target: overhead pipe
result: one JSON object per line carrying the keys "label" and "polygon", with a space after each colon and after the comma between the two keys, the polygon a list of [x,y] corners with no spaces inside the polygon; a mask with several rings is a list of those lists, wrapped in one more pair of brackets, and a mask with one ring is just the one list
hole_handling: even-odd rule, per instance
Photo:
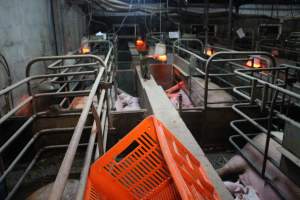
{"label": "overhead pipe", "polygon": [[109,6],[109,9],[126,10],[136,11],[151,12],[149,13],[156,12],[160,12],[160,9],[155,8],[151,7],[142,7],[133,5],[125,4],[126,5],[121,4],[117,4],[110,1],[103,0],[100,0],[96,1],[97,5],[104,7],[103,4],[106,4],[104,5]]}
{"label": "overhead pipe", "polygon": [[118,0],[107,0],[105,1],[109,2],[113,4],[125,6],[129,6],[129,4]]}

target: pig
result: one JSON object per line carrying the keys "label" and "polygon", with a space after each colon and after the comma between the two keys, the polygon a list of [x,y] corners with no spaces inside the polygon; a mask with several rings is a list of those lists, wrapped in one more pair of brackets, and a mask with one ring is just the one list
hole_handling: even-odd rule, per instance
{"label": "pig", "polygon": [[[30,117],[32,114],[33,110],[32,105],[32,101],[29,102],[23,106],[17,111],[15,115],[18,117]],[[16,104],[18,104],[22,103],[24,101],[28,98],[30,97],[27,95],[25,95],[21,97],[19,103]]]}
{"label": "pig", "polygon": [[166,90],[165,91],[167,95],[170,94],[171,94],[178,91],[179,90],[184,88],[185,86],[184,87],[184,82],[182,81],[180,82]]}
{"label": "pig", "polygon": [[[282,198],[277,194],[279,193],[283,198],[290,200],[300,200],[300,187],[295,184],[276,167],[268,161],[265,174],[271,181],[274,186],[278,192],[276,193],[272,187],[268,184],[266,184],[265,180],[257,173],[250,166],[243,157],[239,155],[235,155],[221,168],[217,170],[217,171],[221,178],[230,175],[238,175],[240,182],[246,185],[252,186],[258,194],[259,198],[262,200],[278,200]],[[242,151],[253,164],[259,169],[261,169],[263,164],[263,158],[262,154],[255,149],[251,144],[247,144],[243,147]],[[279,163],[281,158],[281,154],[278,150],[278,148],[281,145],[277,143],[271,138],[269,149],[268,156],[272,158],[275,162]],[[265,134],[260,134],[253,139],[253,142],[258,145],[258,148],[264,151],[266,136]]]}
{"label": "pig", "polygon": [[[83,109],[87,101],[88,97],[89,96],[83,96],[81,97],[75,97],[72,101],[69,107],[71,109]],[[93,104],[96,105],[98,104],[97,99],[97,98],[95,95],[93,98]]]}
{"label": "pig", "polygon": [[251,186],[245,186],[239,183],[239,181],[235,183],[229,181],[225,181],[224,184],[229,191],[234,195],[235,199],[236,200],[260,200],[260,199],[257,194],[257,193],[253,187]]}
{"label": "pig", "polygon": [[182,97],[182,107],[185,108],[192,108],[193,106],[193,105],[186,93],[181,89],[176,93],[171,93],[173,94],[168,93],[167,95],[174,106],[175,108],[179,108],[179,95],[183,96]]}
{"label": "pig", "polygon": [[182,107],[185,108],[192,108],[193,106],[193,105],[190,99],[184,90],[185,86],[184,82],[182,81],[180,82],[166,90],[165,91],[166,94],[174,106],[174,107],[179,108],[179,98],[180,94],[182,98]]}
{"label": "pig", "polygon": [[115,103],[116,110],[119,111],[124,111],[137,110],[141,109],[141,108],[139,104],[139,98],[135,97],[132,96],[124,92],[122,92],[118,94],[117,99]]}

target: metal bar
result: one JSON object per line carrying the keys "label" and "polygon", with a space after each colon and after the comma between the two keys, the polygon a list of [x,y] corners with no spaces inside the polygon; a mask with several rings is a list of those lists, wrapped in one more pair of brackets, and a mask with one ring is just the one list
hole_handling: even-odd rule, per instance
{"label": "metal bar", "polygon": [[236,76],[236,74],[234,73],[224,73],[212,74],[212,73],[208,75],[211,77],[218,76],[216,77],[225,76]]}
{"label": "metal bar", "polygon": [[[9,193],[5,199],[6,200],[12,199],[13,196],[17,191],[21,185],[23,181],[32,168],[35,164],[39,158],[42,153],[47,150],[57,149],[61,148],[65,148],[69,146],[67,145],[52,145],[50,146],[46,146],[39,150],[36,154],[33,159],[27,167],[25,171],[22,175],[18,181],[14,186],[10,193]],[[81,147],[86,146],[86,144],[80,144],[77,146]]]}
{"label": "metal bar", "polygon": [[[17,157],[13,160],[3,173],[1,174],[0,181],[1,182],[5,179],[8,174],[15,166],[19,160],[23,157],[26,152],[32,145],[41,135],[48,134],[59,134],[59,132],[68,131],[74,130],[76,128],[74,127],[69,127],[65,128],[58,128],[44,129],[39,131],[35,134],[33,136],[27,143],[22,150],[18,153]],[[85,127],[87,129],[92,127]]]}
{"label": "metal bar", "polygon": [[23,84],[28,82],[32,80],[47,78],[58,77],[70,76],[77,75],[84,75],[93,74],[96,72],[94,71],[88,71],[84,72],[73,72],[61,74],[55,74],[39,75],[31,76],[24,79],[12,85],[11,85],[0,91],[0,96],[1,96],[18,87]]}
{"label": "metal bar", "polygon": [[[0,91],[0,95],[6,94],[15,88],[20,86],[25,83],[28,83],[28,88],[29,94],[31,94],[30,83],[31,80],[48,78],[53,78],[52,81],[60,82],[57,79],[61,77],[73,76],[78,75],[95,74],[95,71],[77,72],[67,73],[68,69],[74,67],[90,66],[92,63],[79,64],[63,66],[55,66],[66,59],[77,59],[88,58],[96,60],[99,64],[99,71],[95,81],[89,94],[87,102],[80,116],[79,121],[75,129],[63,161],[52,189],[55,192],[56,183],[62,184],[62,188],[59,188],[62,192],[59,192],[53,196],[61,196],[64,190],[65,185],[78,146],[82,146],[79,143],[87,116],[90,114],[89,110],[94,96],[98,88],[102,77],[104,73],[104,68],[100,68],[102,66],[110,69],[111,70],[113,59],[110,55],[113,50],[113,46],[111,44],[107,56],[103,62],[99,57],[93,55],[61,56],[42,57],[31,60],[27,65],[26,70],[26,75],[29,76],[31,67],[34,63],[41,61],[56,60],[55,62],[48,66],[49,67],[55,69],[62,69],[67,68],[61,72],[63,73],[56,74],[38,75],[27,77],[21,81],[18,82],[5,89]],[[60,92],[67,84],[65,83],[71,82],[86,81],[84,80],[69,80],[64,82],[66,85],[54,93],[50,93],[38,94],[31,96],[20,104],[11,110],[3,117],[0,120],[5,121],[14,113],[28,103],[38,97],[51,95],[52,96],[80,95],[84,93],[88,94],[89,91],[72,91]],[[41,116],[47,112],[39,112],[41,113],[36,113],[27,120],[0,149],[0,153],[17,138],[34,119],[31,119],[40,116]],[[0,177],[1,181],[6,175],[22,157],[38,135],[35,135],[30,141],[21,151],[21,152],[13,161],[6,171],[4,176]],[[9,193],[8,198],[11,198],[14,192],[19,187],[25,176],[26,172],[13,189],[13,193]],[[63,115],[73,115],[78,113],[63,113]],[[61,173],[67,176],[60,176]],[[62,116],[62,114],[57,114],[57,116]],[[30,165],[30,169],[34,165]],[[107,132],[107,129],[103,130]],[[51,198],[50,194],[49,198]]]}
{"label": "metal bar", "polygon": [[[274,57],[269,53],[265,52],[256,52],[248,51],[250,52],[245,51],[243,52],[218,52],[213,55],[210,57],[208,59],[205,66],[205,80],[204,97],[204,109],[208,108],[207,107],[208,93],[208,80],[210,75],[209,72],[209,67],[212,61],[216,58],[222,56],[233,56],[231,55],[240,56],[258,55],[266,56],[270,59],[272,63],[272,67],[276,67],[276,61]],[[237,70],[233,71],[236,72]]]}
{"label": "metal bar", "polygon": [[240,89],[242,87],[234,87],[233,90],[233,92],[248,100],[249,100],[251,99],[252,98],[242,92],[237,89]]}
{"label": "metal bar", "polygon": [[99,65],[99,62],[94,62],[90,63],[85,63],[75,64],[69,65],[53,66],[48,66],[48,69],[53,70],[62,69],[71,68],[86,67],[92,66]]}
{"label": "metal bar", "polygon": [[49,68],[56,66],[56,65],[61,63],[62,62],[61,58],[60,60],[57,60],[53,62],[49,65],[46,67],[48,68],[51,67]]}
{"label": "metal bar", "polygon": [[[221,101],[207,102],[207,104],[226,104],[239,103],[244,101],[241,100],[234,100],[230,101]],[[246,102],[245,100],[244,102]]]}
{"label": "metal bar", "polygon": [[264,85],[263,88],[262,100],[261,105],[261,111],[265,108],[267,100],[268,100],[268,96],[269,92],[268,94],[269,89],[268,85]]}
{"label": "metal bar", "polygon": [[29,62],[26,66],[26,72],[25,70],[26,77],[28,77],[30,76],[30,72],[31,68],[34,63],[42,61],[46,61],[62,59],[64,60],[69,59],[75,59],[90,58],[94,59],[98,61],[100,65],[105,66],[106,66],[107,62],[108,61],[103,61],[100,57],[93,55],[88,54],[86,55],[74,55],[56,56],[52,56],[38,57],[31,60]]}
{"label": "metal bar", "polygon": [[299,168],[300,168],[300,159],[288,150],[283,147],[279,147],[278,150],[280,153],[291,161]]}
{"label": "metal bar", "polygon": [[266,133],[267,131],[267,129],[266,129],[256,122],[256,121],[249,117],[244,113],[238,109],[238,106],[248,106],[249,108],[249,104],[245,103],[239,103],[241,104],[236,104],[232,106],[233,110],[243,117],[244,118],[246,119],[256,127],[262,131],[262,132]]}
{"label": "metal bar", "polygon": [[[295,98],[300,99],[300,94],[298,94],[294,92],[288,90],[281,87],[279,87],[271,83],[264,81],[260,79],[258,79],[247,74],[243,73],[244,72],[253,71],[248,69],[249,70],[238,69],[240,70],[235,70],[235,74],[236,72],[237,74],[246,78],[252,80],[256,79],[260,84],[264,84],[269,86],[268,87],[279,91],[280,92]],[[257,71],[256,69],[255,71]]]}
{"label": "metal bar", "polygon": [[29,97],[23,101],[18,105],[14,108],[10,110],[10,111],[0,118],[0,125],[10,117],[14,114],[25,105],[29,103],[32,99],[33,97],[31,96]]}
{"label": "metal bar", "polygon": [[226,90],[233,90],[234,87],[226,87],[222,88],[210,88],[207,90],[211,91],[215,91]]}
{"label": "metal bar", "polygon": [[276,115],[277,117],[283,120],[287,121],[294,126],[295,126],[300,129],[300,123],[290,118],[283,114],[277,112]]}
{"label": "metal bar", "polygon": [[213,63],[216,62],[228,62],[243,61],[247,61],[250,59],[248,58],[234,58],[230,59],[217,59],[212,61]]}
{"label": "metal bar", "polygon": [[257,84],[257,80],[255,79],[256,80],[252,80],[251,91],[251,92],[250,96],[251,94],[250,99],[250,104],[253,104],[255,99],[255,93]]}
{"label": "metal bar", "polygon": [[264,154],[262,169],[262,177],[265,178],[265,173],[268,157],[269,146],[271,137],[272,123],[273,117],[274,105],[278,96],[278,90],[276,90],[272,100],[271,107],[269,113],[268,124],[267,131],[267,135],[265,147]]}
{"label": "metal bar", "polygon": [[35,94],[32,96],[37,97],[43,97],[48,96],[59,97],[74,96],[84,96],[88,94],[89,94],[90,90],[81,90],[79,91],[73,91],[61,92],[57,93],[57,92],[41,93]]}
{"label": "metal bar", "polygon": [[36,113],[34,116],[33,114],[30,118],[29,117],[26,121],[19,129],[18,127],[18,130],[14,133],[12,135],[0,148],[0,154],[3,153],[4,150],[19,136],[22,132],[23,131],[28,127],[28,125],[32,123],[33,121],[37,116]]}
{"label": "metal bar", "polygon": [[99,115],[101,111],[102,108],[98,108],[99,110],[100,111],[96,110],[96,109],[94,105],[92,103],[92,106],[91,106],[94,119],[94,125],[93,123],[94,128],[93,126],[95,132],[98,133],[98,138],[97,136],[98,142],[99,153],[102,155],[103,153],[103,143],[102,132],[101,121]]}
{"label": "metal bar", "polygon": [[[59,104],[61,108],[67,100],[69,98],[65,97]],[[63,90],[63,88],[67,86],[67,83],[64,83],[62,87],[61,85],[61,88],[56,92],[61,92],[59,91]],[[75,83],[77,84],[74,84],[73,89],[72,87],[70,91],[74,91],[75,89],[79,84],[80,83]],[[97,72],[95,71],[96,76],[97,76]],[[72,79],[74,76],[69,77]],[[78,70],[79,71],[81,68],[78,69]]]}
{"label": "metal bar", "polygon": [[51,191],[50,195],[48,199],[54,200],[55,199],[59,200],[62,196],[70,171],[76,152],[81,136],[83,128],[84,125],[88,115],[90,107],[92,103],[94,97],[99,86],[101,78],[103,74],[104,70],[102,67],[97,77],[89,95],[85,106],[80,117],[77,125],[72,137],[68,148],[55,181],[51,190]]}
{"label": "metal bar", "polygon": [[[86,153],[83,166],[81,173],[80,180],[76,197],[77,200],[82,200],[83,198],[84,193],[88,174],[90,165],[92,158],[92,154],[94,149],[94,145],[96,140],[97,133],[98,135],[98,137],[103,134],[99,131],[101,129],[96,130],[96,121],[94,121],[92,128]],[[97,114],[100,116],[101,115],[101,111],[103,107],[105,98],[104,99],[106,91],[104,90],[103,89],[100,95],[99,102],[97,110]],[[102,127],[101,123],[99,123],[100,127]],[[100,147],[96,148],[99,149],[99,148]],[[103,146],[102,149],[103,151]]]}
{"label": "metal bar", "polygon": [[[235,124],[235,123],[244,122],[243,120],[235,120],[230,123],[230,126],[242,137],[252,146],[260,153],[263,154],[263,151],[257,146],[258,145],[254,143],[252,139],[247,136],[255,136],[258,134],[252,134],[246,135],[248,134],[243,133],[243,131],[238,128]],[[272,163],[276,166],[278,166],[278,164],[274,159],[270,158],[269,158]],[[265,131],[264,134],[266,134]]]}
{"label": "metal bar", "polygon": [[[69,70],[70,69],[66,69],[64,70],[63,70],[59,73],[62,74],[67,73]],[[59,77],[54,77],[54,78],[50,80],[53,81],[60,79],[59,78]]]}
{"label": "metal bar", "polygon": [[80,82],[89,81],[94,81],[94,79],[71,79],[73,80],[67,80],[57,81],[53,81],[51,82],[55,84],[68,83]]}

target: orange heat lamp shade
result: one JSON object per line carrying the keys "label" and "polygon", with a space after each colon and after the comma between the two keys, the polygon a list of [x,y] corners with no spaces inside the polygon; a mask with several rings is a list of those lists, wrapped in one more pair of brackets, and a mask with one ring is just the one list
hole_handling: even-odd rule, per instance
{"label": "orange heat lamp shade", "polygon": [[135,43],[136,49],[140,52],[146,51],[147,50],[147,46],[145,42],[141,39],[137,39]]}
{"label": "orange heat lamp shade", "polygon": [[251,59],[247,61],[246,66],[248,67],[252,67],[252,59]]}
{"label": "orange heat lamp shade", "polygon": [[137,47],[140,47],[144,46],[145,43],[144,42],[142,39],[137,39],[135,44],[136,44]]}
{"label": "orange heat lamp shade", "polygon": [[279,55],[279,51],[276,49],[272,49],[272,54],[274,57],[278,57]]}
{"label": "orange heat lamp shade", "polygon": [[262,61],[258,58],[253,58],[249,60],[248,60],[246,64],[246,66],[252,68],[252,67],[255,68],[261,68],[262,67],[261,62]]}
{"label": "orange heat lamp shade", "polygon": [[206,55],[211,56],[215,53],[214,52],[212,48],[207,48],[206,51]]}
{"label": "orange heat lamp shade", "polygon": [[88,47],[85,47],[81,48],[81,53],[83,54],[87,54],[91,52],[90,48]]}
{"label": "orange heat lamp shade", "polygon": [[165,62],[167,61],[167,55],[159,55],[157,58],[158,61]]}
{"label": "orange heat lamp shade", "polygon": [[148,57],[161,62],[166,62],[167,60],[167,55],[159,55],[155,54],[153,55],[149,55]]}

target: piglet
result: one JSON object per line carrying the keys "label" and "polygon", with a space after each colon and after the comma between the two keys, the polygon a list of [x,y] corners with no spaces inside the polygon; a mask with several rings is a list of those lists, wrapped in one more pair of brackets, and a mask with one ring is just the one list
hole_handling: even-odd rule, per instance
{"label": "piglet", "polygon": [[[295,184],[276,167],[272,163],[268,162],[266,169],[266,177],[268,177],[276,189],[277,193],[274,190],[270,185],[266,183],[264,179],[252,169],[248,163],[239,155],[235,155],[221,168],[217,170],[218,174],[222,177],[232,175],[238,175],[240,180],[244,185],[248,185],[253,187],[257,191],[258,195],[261,200],[280,200],[278,193],[286,199],[291,200],[300,200],[300,187]],[[253,164],[256,167],[261,170],[262,168],[263,158],[262,154],[255,149],[252,145],[247,144],[243,147],[242,151]],[[280,145],[271,139],[269,151],[268,156],[274,160],[279,163],[281,158],[281,153],[277,150]],[[257,144],[258,148],[264,150],[266,139],[266,134],[260,134],[253,139],[253,142]]]}

